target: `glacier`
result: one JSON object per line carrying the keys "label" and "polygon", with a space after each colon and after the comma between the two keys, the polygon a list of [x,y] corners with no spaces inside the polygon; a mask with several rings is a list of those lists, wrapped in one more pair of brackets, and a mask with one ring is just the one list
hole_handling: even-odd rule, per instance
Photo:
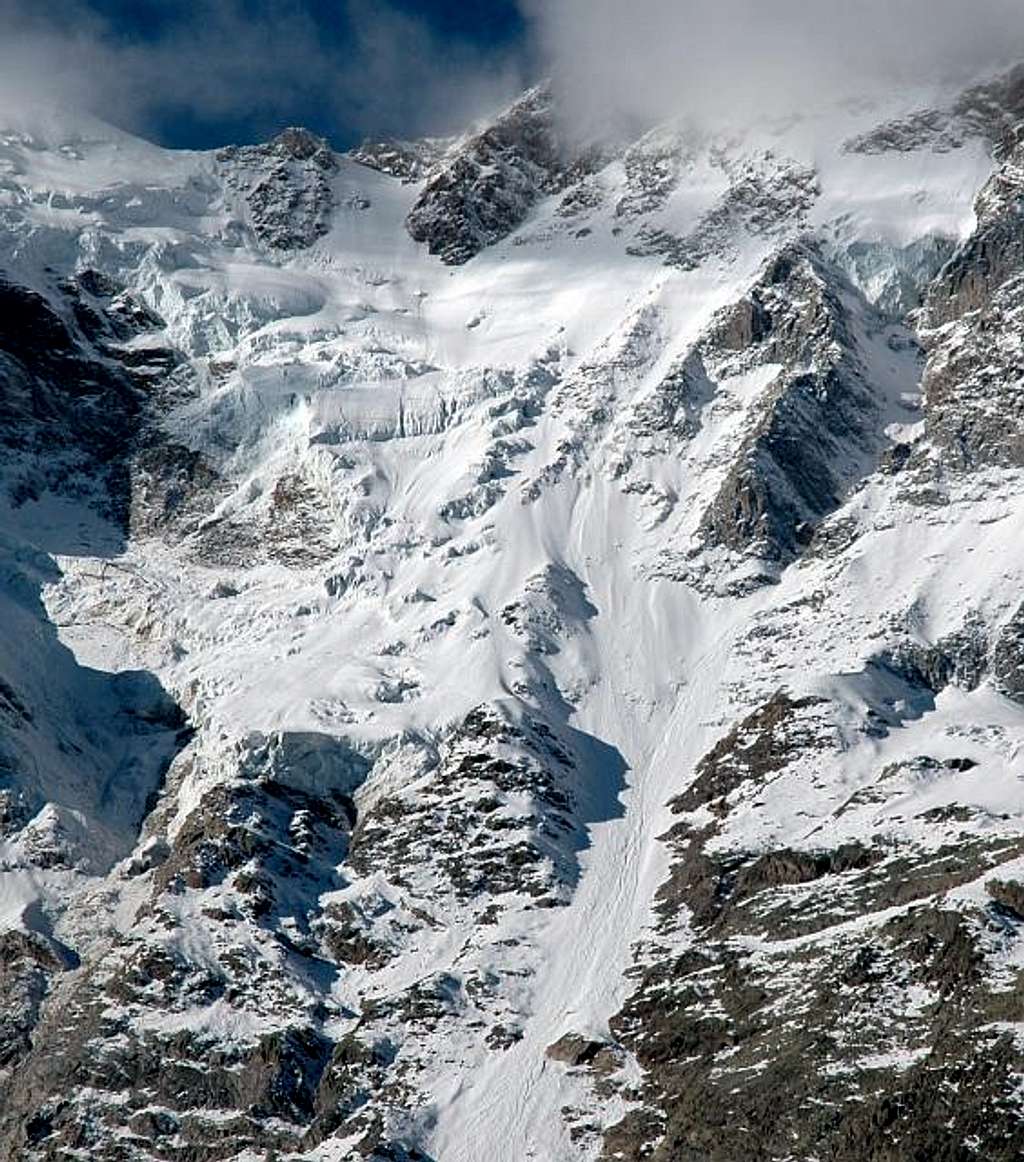
{"label": "glacier", "polygon": [[1019,323],[1024,304],[1024,104],[1017,72],[954,94],[909,92],[711,135],[681,119],[619,144],[573,140],[546,85],[451,141],[369,142],[346,155],[299,128],[263,144],[203,153],[164,150],[67,109],[0,117],[0,979],[0,1155],[21,1159],[500,1162],[1011,1159],[1024,1150],[1024,420]]}

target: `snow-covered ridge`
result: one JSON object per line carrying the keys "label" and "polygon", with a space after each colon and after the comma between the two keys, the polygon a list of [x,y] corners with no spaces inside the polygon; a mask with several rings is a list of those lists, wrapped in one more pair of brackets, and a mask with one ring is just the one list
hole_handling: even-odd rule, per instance
{"label": "snow-covered ridge", "polygon": [[505,1162],[652,1158],[741,1162],[757,1139],[765,1157],[884,1162],[916,1155],[1009,1159],[1020,1146],[1022,839],[1022,451],[1016,338],[1022,280],[1017,86],[1012,77],[923,114],[915,94],[712,139],[681,122],[612,148],[574,146],[546,88],[531,91],[492,124],[447,142],[368,144],[346,157],[304,130],[217,154],[169,153],[86,120],[41,119],[0,133],[0,605],[0,1110],[0,1153],[19,1158],[477,1161],[482,1147]]}

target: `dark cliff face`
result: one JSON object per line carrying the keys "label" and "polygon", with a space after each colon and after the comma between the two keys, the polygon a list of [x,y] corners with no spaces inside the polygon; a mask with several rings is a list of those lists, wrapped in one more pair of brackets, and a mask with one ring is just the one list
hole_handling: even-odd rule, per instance
{"label": "dark cliff face", "polygon": [[91,508],[106,521],[114,538],[151,534],[170,527],[183,528],[212,502],[219,481],[200,456],[175,442],[162,430],[160,420],[173,400],[179,402],[195,391],[194,372],[180,353],[160,340],[163,321],[146,304],[100,273],[88,270],[54,284],[48,295],[0,280],[0,446],[7,448],[0,479],[16,508],[50,491]]}
{"label": "dark cliff face", "polygon": [[97,272],[87,271],[52,288],[49,297],[0,278],[0,412],[3,422],[0,440],[8,450],[3,474],[8,492],[17,504],[37,497],[48,488],[89,499],[122,527],[126,525],[128,501],[127,463],[140,438],[144,415],[157,393],[157,386],[173,372],[180,358],[171,350],[160,346],[130,347],[131,340],[163,325],[143,303]]}
{"label": "dark cliff face", "polygon": [[852,486],[872,468],[885,442],[878,424],[884,401],[861,360],[860,347],[865,329],[884,330],[884,322],[812,245],[799,244],[787,248],[772,260],[748,296],[719,315],[705,341],[706,354],[750,367],[782,365],[776,379],[758,406],[758,419],[735,453],[731,469],[700,524],[703,544],[757,554],[773,562],[788,564],[807,547],[822,519],[838,508]]}
{"label": "dark cliff face", "polygon": [[977,225],[975,231],[952,258],[934,284],[928,296],[926,322],[935,328],[959,320],[990,305],[997,292],[1022,271],[1024,256],[1024,141],[1011,149],[979,195],[976,204]]}
{"label": "dark cliff face", "polygon": [[449,265],[462,265],[486,247],[512,234],[541,198],[561,191],[588,172],[597,158],[577,155],[559,133],[550,92],[545,87],[530,91],[487,129],[452,148],[429,175],[424,188],[408,216],[407,225],[410,235]]}
{"label": "dark cliff face", "polygon": [[325,140],[302,128],[288,128],[265,145],[226,148],[218,155],[226,186],[240,197],[248,213],[248,223],[257,242],[272,251],[287,252],[308,248],[329,230],[334,201],[332,179],[338,168],[337,158]]}
{"label": "dark cliff face", "polygon": [[951,467],[968,471],[989,466],[1024,467],[1024,397],[1021,330],[1024,309],[1024,145],[1018,144],[1011,150],[977,200],[977,230],[951,259],[930,290],[922,318],[931,355],[924,379],[928,436]]}

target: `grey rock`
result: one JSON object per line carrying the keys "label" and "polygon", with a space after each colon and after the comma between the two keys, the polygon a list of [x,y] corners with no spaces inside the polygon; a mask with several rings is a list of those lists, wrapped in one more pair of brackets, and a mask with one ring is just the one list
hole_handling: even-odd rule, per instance
{"label": "grey rock", "polygon": [[387,139],[383,140],[366,140],[346,155],[359,164],[405,182],[415,182],[427,178],[433,169],[441,163],[445,153],[453,144],[449,139],[427,139],[416,141]]}
{"label": "grey rock", "polygon": [[562,191],[588,173],[596,163],[596,156],[574,154],[558,135],[549,89],[541,86],[528,92],[488,128],[454,147],[432,173],[406,220],[410,235],[449,265],[465,264],[481,250],[508,236],[524,221],[530,209],[543,197]]}
{"label": "grey rock", "polygon": [[325,140],[302,128],[289,128],[264,145],[227,148],[218,154],[227,187],[239,195],[246,209],[250,227],[257,241],[271,250],[284,251],[308,248],[329,230],[334,204],[332,181],[338,165],[336,157]]}
{"label": "grey rock", "polygon": [[[1010,1038],[990,1037],[991,1022],[1020,1003],[1020,980],[1008,990],[985,972],[982,935],[989,918],[979,910],[955,907],[955,889],[1020,858],[1020,837],[999,839],[983,832],[968,844],[958,835],[956,818],[932,820],[951,840],[932,854],[853,843],[831,849],[722,850],[720,840],[734,791],[798,766],[823,745],[830,750],[825,703],[800,708],[780,695],[722,740],[701,763],[693,787],[672,805],[685,814],[709,804],[718,820],[682,820],[666,837],[674,858],[672,876],[659,892],[660,940],[638,949],[634,994],[610,1025],[613,1035],[646,1072],[631,1113],[604,1134],[604,1159],[733,1162],[826,1156],[840,1162],[893,1162],[935,1158],[968,1159],[974,1150],[1007,1162],[1024,1147],[1024,1128],[1007,1095],[1024,1061]],[[1020,891],[997,877],[988,882],[993,906],[1016,933]],[[898,1068],[887,1064],[894,1043],[907,1058]],[[913,993],[931,998],[917,1007],[902,1002]],[[671,937],[683,924],[690,935],[683,943]]]}
{"label": "grey rock", "polygon": [[[749,296],[715,320],[705,342],[705,354],[738,353],[747,367],[763,363],[782,363],[784,369],[759,406],[758,418],[737,451],[727,478],[701,520],[700,537],[703,546],[721,546],[787,565],[805,550],[822,520],[839,506],[853,485],[876,465],[885,442],[878,430],[879,403],[859,359],[850,302],[856,291],[810,247],[800,244],[785,248],[768,266]],[[870,316],[871,308],[864,302],[860,308]]]}
{"label": "grey rock", "polygon": [[1024,67],[1017,66],[990,82],[970,87],[947,107],[921,110],[908,116],[884,124],[846,143],[845,148],[851,152],[874,154],[927,150],[945,152],[962,148],[970,139],[985,138],[1000,152],[1008,147],[1024,114]]}
{"label": "grey rock", "polygon": [[928,295],[923,316],[929,359],[923,380],[927,433],[945,465],[957,471],[976,471],[989,466],[1018,467],[1024,465],[1024,391],[1021,385],[1021,320],[1024,315],[1024,216],[1020,207],[1024,189],[1024,144],[1015,146],[978,197],[977,208],[978,227],[941,272]]}
{"label": "grey rock", "polygon": [[1008,622],[1002,627],[994,647],[992,661],[993,675],[1000,689],[1017,702],[1024,703],[1024,605],[1022,605]]}

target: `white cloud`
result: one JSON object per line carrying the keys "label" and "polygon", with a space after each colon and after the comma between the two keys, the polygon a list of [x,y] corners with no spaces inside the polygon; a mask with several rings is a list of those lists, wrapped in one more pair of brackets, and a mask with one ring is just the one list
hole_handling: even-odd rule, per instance
{"label": "white cloud", "polygon": [[614,118],[647,121],[687,112],[699,119],[742,119],[762,112],[777,113],[850,93],[863,94],[898,84],[920,84],[953,75],[966,79],[989,67],[1024,58],[1024,4],[1019,0],[520,0],[534,28],[540,51],[571,115],[580,125],[593,127]]}

